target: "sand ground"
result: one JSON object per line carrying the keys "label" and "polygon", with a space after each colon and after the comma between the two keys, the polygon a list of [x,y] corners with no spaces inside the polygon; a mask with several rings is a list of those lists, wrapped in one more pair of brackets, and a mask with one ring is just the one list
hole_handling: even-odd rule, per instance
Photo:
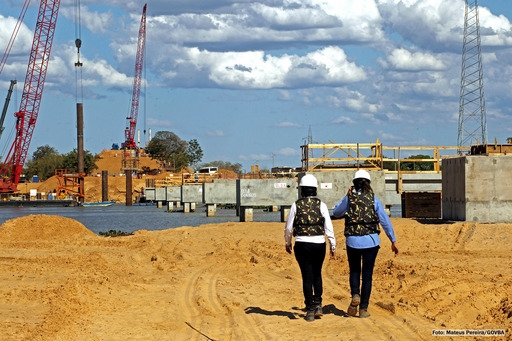
{"label": "sand ground", "polygon": [[432,340],[432,330],[473,330],[504,329],[507,335],[501,337],[444,337],[440,340],[508,340],[512,338],[512,258],[510,251],[512,224],[488,224],[427,222],[398,218],[392,218],[401,253],[394,258],[387,239],[383,240],[375,269],[373,291],[369,310],[372,316],[367,319],[347,317],[345,313],[350,299],[342,220],[333,221],[339,246],[336,260],[326,259],[323,272],[324,284],[323,305],[325,316],[312,322],[305,322],[300,272],[294,257],[285,252],[283,237],[284,223],[230,223],[171,229],[160,231],[139,231],[130,237],[99,237],[75,220],[56,216],[34,215],[7,221],[0,228],[0,340],[328,340]]}

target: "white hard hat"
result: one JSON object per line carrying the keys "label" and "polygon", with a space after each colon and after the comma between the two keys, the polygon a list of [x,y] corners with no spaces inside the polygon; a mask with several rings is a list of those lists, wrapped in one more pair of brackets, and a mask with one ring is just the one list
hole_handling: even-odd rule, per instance
{"label": "white hard hat", "polygon": [[359,170],[355,172],[353,180],[357,179],[362,178],[371,181],[370,174],[365,170]]}
{"label": "white hard hat", "polygon": [[313,187],[317,188],[318,187],[318,183],[316,177],[311,174],[307,174],[303,176],[300,181],[299,186],[304,187]]}

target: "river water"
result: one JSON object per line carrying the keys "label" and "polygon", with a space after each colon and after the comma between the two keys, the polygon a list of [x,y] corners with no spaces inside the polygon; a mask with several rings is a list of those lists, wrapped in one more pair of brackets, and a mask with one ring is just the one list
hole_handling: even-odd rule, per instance
{"label": "river water", "polygon": [[[112,230],[127,232],[133,232],[137,230],[161,230],[183,226],[191,226],[195,227],[203,224],[231,222],[239,222],[240,220],[234,209],[218,209],[213,217],[207,217],[205,207],[197,207],[194,212],[186,213],[179,211],[168,211],[164,208],[159,208],[155,206],[128,206],[119,204],[105,207],[0,207],[0,225],[9,219],[31,215],[43,214],[48,215],[55,215],[75,219],[83,224],[94,233],[105,232]],[[280,222],[280,212],[270,212],[254,209],[253,216],[253,222]]]}
{"label": "river water", "polygon": [[[9,219],[31,215],[43,214],[48,215],[55,215],[75,219],[83,224],[94,233],[107,232],[111,230],[127,232],[133,232],[139,230],[161,230],[183,226],[190,226],[195,227],[203,224],[233,222],[241,221],[234,209],[218,209],[213,217],[207,217],[205,207],[199,206],[194,212],[186,213],[179,211],[168,211],[164,208],[159,208],[155,206],[129,206],[118,204],[106,207],[0,207],[0,225]],[[253,209],[253,222],[280,222],[281,212],[268,212],[263,210]],[[391,217],[401,217],[401,209],[398,204],[391,209]]]}

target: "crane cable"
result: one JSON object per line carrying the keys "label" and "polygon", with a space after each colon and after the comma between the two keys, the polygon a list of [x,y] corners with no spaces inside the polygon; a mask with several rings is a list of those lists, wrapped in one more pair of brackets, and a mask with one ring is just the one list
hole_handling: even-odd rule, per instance
{"label": "crane cable", "polygon": [[[82,44],[81,35],[81,25],[80,0],[75,0],[75,36],[77,37],[75,40],[75,44],[77,48],[77,62],[73,65],[75,65],[76,95],[76,103],[83,103],[83,78],[82,65],[83,65],[80,61],[80,49]],[[80,74],[78,71],[79,68]]]}

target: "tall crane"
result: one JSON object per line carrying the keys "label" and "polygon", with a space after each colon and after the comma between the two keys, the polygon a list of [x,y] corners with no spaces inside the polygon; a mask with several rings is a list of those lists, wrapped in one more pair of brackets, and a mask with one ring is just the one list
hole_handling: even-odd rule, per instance
{"label": "tall crane", "polygon": [[146,35],[146,12],[147,4],[144,4],[139,31],[135,68],[135,72],[130,115],[127,119],[127,126],[125,130],[125,141],[122,145],[122,149],[136,149],[137,147],[135,140],[135,134],[138,115],[141,84],[144,59]]}
{"label": "tall crane", "polygon": [[12,79],[10,85],[7,95],[2,112],[0,118],[0,140],[4,130],[4,126],[3,126],[5,118],[8,108],[10,101],[11,95],[13,91],[14,87],[17,83],[17,81]]}
{"label": "tall crane", "polygon": [[41,0],[28,64],[22,96],[19,110],[15,113],[16,121],[16,135],[11,147],[0,169],[0,193],[12,193],[16,191],[20,176],[25,162],[37,119],[41,102],[54,35],[61,0]]}

